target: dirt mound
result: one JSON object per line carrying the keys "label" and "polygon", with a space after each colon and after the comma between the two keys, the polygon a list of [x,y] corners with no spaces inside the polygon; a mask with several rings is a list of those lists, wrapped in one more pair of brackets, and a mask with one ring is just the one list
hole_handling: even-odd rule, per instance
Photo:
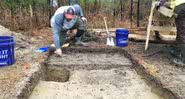
{"label": "dirt mound", "polygon": [[0,25],[0,36],[7,36],[12,35],[10,34],[14,32],[12,32],[8,29]]}

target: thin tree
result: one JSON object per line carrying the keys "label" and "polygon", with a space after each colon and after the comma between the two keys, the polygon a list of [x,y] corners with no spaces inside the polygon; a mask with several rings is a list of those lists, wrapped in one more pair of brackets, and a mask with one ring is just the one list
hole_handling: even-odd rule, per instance
{"label": "thin tree", "polygon": [[120,0],[121,12],[121,21],[123,21],[123,15],[124,11],[123,6],[123,0]]}
{"label": "thin tree", "polygon": [[132,28],[133,16],[133,0],[130,0],[130,16],[131,28]]}
{"label": "thin tree", "polygon": [[96,14],[97,12],[97,0],[94,0],[94,12],[92,13]]}
{"label": "thin tree", "polygon": [[79,1],[77,0],[68,0],[68,4],[71,5],[75,4],[79,4]]}
{"label": "thin tree", "polygon": [[140,0],[138,0],[137,5],[137,27],[141,26],[140,25]]}

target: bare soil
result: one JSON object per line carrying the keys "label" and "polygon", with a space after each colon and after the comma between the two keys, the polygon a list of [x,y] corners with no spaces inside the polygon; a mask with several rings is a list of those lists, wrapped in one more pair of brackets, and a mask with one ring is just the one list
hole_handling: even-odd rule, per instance
{"label": "bare soil", "polygon": [[[73,47],[70,47],[64,50],[63,57],[57,57],[53,54],[49,57],[47,66],[49,70],[49,74],[51,74],[51,68],[55,68],[56,75],[52,75],[54,79],[50,81],[45,81],[41,80],[36,86],[33,91],[29,99],[62,99],[60,98],[69,99],[124,99],[141,99],[145,98],[150,99],[162,99],[152,92],[153,88],[146,84],[145,80],[137,74],[135,70],[132,68],[132,64],[130,60],[125,57],[124,50],[120,51],[120,52],[115,50],[120,50],[122,49],[100,48],[96,47],[94,48],[76,47],[72,51]],[[65,82],[61,82],[60,79],[64,80],[66,75],[69,75],[69,80]],[[64,71],[70,71],[70,75],[67,73]],[[62,70],[59,72],[57,71]]]}
{"label": "bare soil", "polygon": [[[25,33],[16,33],[11,31],[7,29],[2,26],[0,26],[0,35],[5,36],[10,36],[13,32],[15,43],[15,62],[16,63],[10,66],[1,67],[0,70],[0,99],[13,99],[20,96],[17,95],[19,95],[23,91],[23,87],[29,82],[28,78],[40,68],[40,64],[45,61],[47,55],[45,54],[47,53],[36,53],[35,50],[39,47],[41,47],[47,44],[48,44],[48,40],[44,37],[50,38],[49,37],[50,32],[46,31],[42,31],[38,32],[39,31],[35,31],[36,33],[33,32],[30,36],[26,36]],[[25,97],[23,96],[21,96],[21,97]]]}
{"label": "bare soil", "polygon": [[[17,98],[21,99],[29,96],[35,85],[30,87],[33,81],[37,82],[40,78],[40,73],[42,69],[41,63],[43,63],[47,57],[47,53],[37,53],[34,51],[36,48],[51,44],[52,40],[52,35],[49,27],[48,28],[37,31],[30,32],[28,37],[24,34],[18,33],[14,33],[16,44],[15,50],[16,56],[16,62],[14,65],[6,67],[0,67],[0,99],[17,99]],[[168,90],[170,94],[169,94],[168,99],[185,99],[185,78],[184,67],[180,67],[170,63],[172,58],[167,52],[164,44],[150,44],[150,47],[148,51],[144,51],[144,43],[136,43],[130,42],[128,47],[112,50],[111,51],[118,51],[116,52],[123,51],[119,49],[123,49],[127,51],[129,55],[128,55],[132,60],[132,64],[136,64],[134,68],[143,74],[146,79],[151,83],[155,82],[155,84],[166,90]],[[95,35],[92,33],[90,36],[94,35],[92,38],[85,40],[89,42],[90,47],[88,47],[90,52],[94,53],[95,52],[111,52],[106,49],[115,49],[105,45],[106,40],[100,35]],[[75,51],[76,46],[72,46],[68,48],[64,48],[64,54],[69,50],[79,53],[81,50]],[[65,57],[70,58],[69,55]],[[22,87],[27,86],[26,89]],[[163,95],[160,91],[159,94]],[[85,47],[81,49],[86,49]],[[38,78],[35,80],[32,79]],[[24,94],[22,94],[24,90]],[[52,52],[48,53],[51,54]],[[172,96],[169,98],[170,95]],[[96,55],[93,56],[96,57]]]}
{"label": "bare soil", "polygon": [[[131,43],[126,49],[134,58],[139,63],[142,65],[145,65],[145,68],[141,68],[144,70],[139,69],[140,71],[144,71],[148,73],[150,76],[154,76],[152,78],[148,78],[152,81],[156,81],[159,86],[160,84],[162,88],[169,89],[167,90],[171,92],[176,96],[178,96],[175,98],[184,99],[185,99],[185,66],[178,66],[172,63],[173,58],[169,53],[166,47],[168,45],[166,44],[153,44],[151,43],[148,50],[146,51],[144,51],[144,43]],[[146,74],[145,72],[144,76]],[[148,65],[148,69],[147,67]]]}

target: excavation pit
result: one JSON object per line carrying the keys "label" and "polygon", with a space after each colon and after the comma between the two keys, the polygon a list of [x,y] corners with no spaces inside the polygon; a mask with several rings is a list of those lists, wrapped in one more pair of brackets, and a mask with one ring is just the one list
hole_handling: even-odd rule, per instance
{"label": "excavation pit", "polygon": [[126,56],[126,51],[122,49],[112,48],[103,48],[99,49],[95,48],[69,48],[64,50],[63,57],[57,57],[52,54],[49,58],[47,62],[46,71],[46,79],[39,82],[34,89],[29,99],[62,99],[60,98],[67,99],[146,99],[144,98],[151,99],[164,99],[154,93],[155,87],[151,86],[150,84],[146,83],[146,81],[143,77],[139,76],[133,67],[132,63]]}
{"label": "excavation pit", "polygon": [[63,82],[67,82],[69,79],[70,75],[70,71],[68,69],[64,68],[62,68],[54,66],[49,66],[47,69],[46,73],[46,77],[45,80],[48,81]]}

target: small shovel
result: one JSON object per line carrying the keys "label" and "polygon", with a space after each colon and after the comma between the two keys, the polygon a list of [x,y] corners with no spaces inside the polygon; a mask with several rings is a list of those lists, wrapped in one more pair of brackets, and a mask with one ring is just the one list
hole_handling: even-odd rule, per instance
{"label": "small shovel", "polygon": [[[66,43],[62,45],[61,48],[65,48],[69,46],[71,44],[68,43]],[[53,44],[49,45],[52,47],[55,47],[55,45]]]}
{"label": "small shovel", "polygon": [[110,46],[115,46],[114,39],[110,36],[110,32],[108,30],[106,19],[104,16],[105,27],[106,25],[107,37],[107,43],[106,44]]}

